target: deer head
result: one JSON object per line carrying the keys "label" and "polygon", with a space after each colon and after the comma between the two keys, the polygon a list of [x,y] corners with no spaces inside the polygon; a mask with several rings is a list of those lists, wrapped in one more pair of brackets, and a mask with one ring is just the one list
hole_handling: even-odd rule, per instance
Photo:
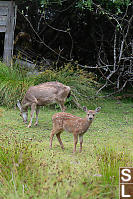
{"label": "deer head", "polygon": [[88,110],[87,107],[84,106],[83,109],[86,113],[87,114],[86,118],[87,116],[88,121],[92,121],[94,118],[95,114],[99,112],[101,109],[101,107],[98,107],[94,110]]}
{"label": "deer head", "polygon": [[18,99],[17,101],[17,105],[20,111],[20,115],[23,119],[24,123],[27,123],[28,115],[27,109],[24,109],[24,107],[22,107],[20,102],[19,101]]}

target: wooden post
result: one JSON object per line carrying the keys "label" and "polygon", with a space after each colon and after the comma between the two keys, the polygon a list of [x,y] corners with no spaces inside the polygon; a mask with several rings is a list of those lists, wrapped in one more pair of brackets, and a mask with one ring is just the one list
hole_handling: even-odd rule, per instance
{"label": "wooden post", "polygon": [[3,61],[8,65],[12,64],[11,63],[12,58],[13,54],[13,49],[14,33],[16,21],[16,9],[15,2],[11,1],[0,1],[0,32],[5,32],[4,49],[3,57]]}

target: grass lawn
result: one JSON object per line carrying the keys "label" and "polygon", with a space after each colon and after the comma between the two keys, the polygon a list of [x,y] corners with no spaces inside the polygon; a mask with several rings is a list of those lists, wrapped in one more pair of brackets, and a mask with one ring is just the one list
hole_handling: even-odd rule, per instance
{"label": "grass lawn", "polygon": [[[77,145],[77,152],[73,155],[73,138],[72,134],[64,132],[61,137],[65,147],[64,152],[60,147],[56,137],[53,139],[53,149],[49,150],[49,137],[52,126],[51,118],[54,113],[60,111],[56,109],[51,109],[47,107],[42,109],[39,116],[39,124],[36,128],[33,124],[31,128],[29,128],[23,123],[18,110],[12,109],[0,108],[2,116],[0,118],[0,199],[37,199],[64,199],[68,198],[73,199],[115,199],[119,198],[119,166],[127,166],[129,167],[133,165],[133,101],[123,101],[109,100],[98,103],[100,104],[97,105],[102,107],[101,111],[96,117],[90,128],[84,136],[83,151],[79,154],[79,142]],[[85,113],[80,110],[67,108],[67,111],[78,116],[84,117]]]}

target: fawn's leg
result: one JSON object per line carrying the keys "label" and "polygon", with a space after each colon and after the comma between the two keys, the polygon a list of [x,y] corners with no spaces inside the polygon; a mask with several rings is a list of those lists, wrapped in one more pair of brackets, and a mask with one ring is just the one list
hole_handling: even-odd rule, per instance
{"label": "fawn's leg", "polygon": [[31,106],[31,117],[28,127],[31,127],[32,123],[32,120],[34,116],[34,113],[36,109],[36,103],[33,103]]}
{"label": "fawn's leg", "polygon": [[38,118],[40,107],[38,105],[36,108],[36,121],[34,125],[37,126],[38,124]]}
{"label": "fawn's leg", "polygon": [[76,151],[76,147],[78,140],[78,136],[75,132],[74,137],[74,146],[73,153],[77,152]]}
{"label": "fawn's leg", "polygon": [[52,143],[54,135],[60,133],[60,130],[58,129],[55,130],[54,127],[52,131],[51,130],[50,139],[50,147],[52,150]]}
{"label": "fawn's leg", "polygon": [[52,150],[52,143],[55,132],[56,131],[52,130],[50,136],[50,147]]}
{"label": "fawn's leg", "polygon": [[56,133],[56,136],[59,142],[62,149],[64,149],[64,146],[60,137],[60,134],[62,133],[58,133],[57,135]]}
{"label": "fawn's leg", "polygon": [[82,147],[83,139],[83,135],[79,135],[80,147],[80,152],[82,152]]}

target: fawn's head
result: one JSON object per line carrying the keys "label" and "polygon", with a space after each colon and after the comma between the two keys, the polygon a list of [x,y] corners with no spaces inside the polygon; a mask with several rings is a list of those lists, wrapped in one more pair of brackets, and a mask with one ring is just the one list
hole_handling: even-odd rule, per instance
{"label": "fawn's head", "polygon": [[86,116],[88,120],[88,121],[92,121],[94,118],[95,114],[99,112],[101,109],[101,107],[98,107],[94,110],[88,110],[87,107],[83,107],[83,109],[86,113],[87,116]]}

